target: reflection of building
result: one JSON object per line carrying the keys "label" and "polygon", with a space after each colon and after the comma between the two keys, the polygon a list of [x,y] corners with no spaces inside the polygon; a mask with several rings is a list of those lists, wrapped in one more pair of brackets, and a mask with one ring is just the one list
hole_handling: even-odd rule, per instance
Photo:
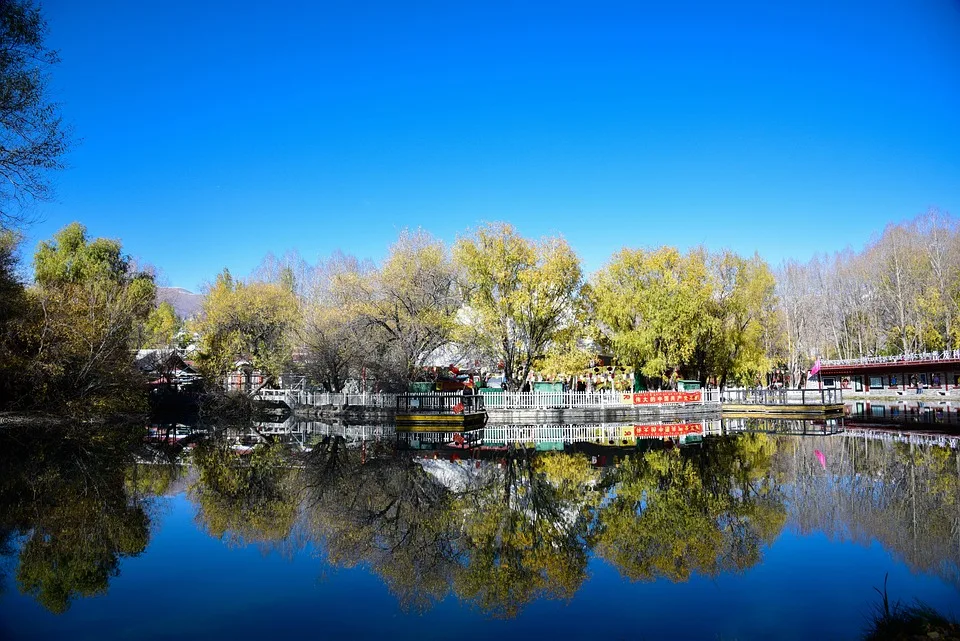
{"label": "reflection of building", "polygon": [[955,430],[960,423],[960,408],[954,407],[950,401],[942,401],[938,403],[920,402],[906,402],[901,400],[894,403],[856,401],[849,404],[846,420],[848,426],[889,428],[891,427],[913,429]]}
{"label": "reflection of building", "polygon": [[755,417],[722,418],[722,433],[731,434],[740,432],[777,434],[799,436],[824,436],[838,434],[844,432],[844,422],[842,418],[807,419],[773,418],[759,416]]}

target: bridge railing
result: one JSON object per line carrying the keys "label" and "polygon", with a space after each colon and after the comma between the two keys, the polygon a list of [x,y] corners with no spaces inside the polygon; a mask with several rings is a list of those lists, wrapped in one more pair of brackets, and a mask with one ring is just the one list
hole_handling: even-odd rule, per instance
{"label": "bridge railing", "polygon": [[835,387],[820,389],[801,389],[797,390],[784,388],[779,389],[753,388],[725,388],[721,394],[721,402],[727,404],[795,405],[838,404],[843,402],[842,388]]}
{"label": "bridge railing", "polygon": [[347,393],[307,392],[303,391],[297,393],[294,399],[297,404],[318,407],[327,405],[338,406],[358,406],[380,408],[395,408],[397,395],[390,393]]}

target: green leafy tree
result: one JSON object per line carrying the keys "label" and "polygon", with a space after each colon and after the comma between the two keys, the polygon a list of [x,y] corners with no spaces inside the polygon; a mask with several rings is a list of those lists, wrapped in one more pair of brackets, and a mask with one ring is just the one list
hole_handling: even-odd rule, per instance
{"label": "green leafy tree", "polygon": [[11,231],[0,231],[0,327],[5,327],[6,323],[18,315],[23,304],[24,288],[16,274],[17,260],[17,250],[21,240],[19,235]]}
{"label": "green leafy tree", "polygon": [[704,312],[711,300],[711,290],[707,276],[705,257],[702,251],[691,251],[685,256],[670,246],[651,251],[622,249],[595,277],[591,290],[591,301],[597,329],[603,343],[609,346],[621,363],[632,365],[638,371],[651,378],[667,378],[673,369],[681,367],[693,357],[706,320]]}
{"label": "green leafy tree", "polygon": [[234,280],[228,270],[224,270],[207,293],[198,319],[192,327],[201,336],[198,363],[203,371],[213,379],[221,378],[233,369],[238,360],[246,359],[269,377],[279,375],[290,365],[294,341],[294,333],[300,320],[299,304],[293,292],[280,284],[259,282],[244,283]]}
{"label": "green leafy tree", "polygon": [[144,337],[143,346],[149,348],[161,348],[174,346],[178,335],[183,328],[183,321],[169,302],[165,301],[151,311],[147,318],[144,327]]}
{"label": "green leafy tree", "polygon": [[525,382],[536,364],[550,354],[551,347],[563,342],[569,346],[575,338],[564,332],[575,326],[575,313],[582,282],[582,273],[578,257],[563,238],[548,238],[535,242],[522,238],[510,224],[498,223],[482,227],[457,242],[454,254],[462,273],[462,286],[465,292],[467,307],[460,340],[480,353],[493,366],[502,365],[506,380],[516,388]]}
{"label": "green leafy tree", "polygon": [[[20,394],[26,392],[22,388],[23,373],[28,370],[30,361],[27,346],[23,344],[24,324],[30,317],[33,310],[29,307],[26,291],[16,273],[17,259],[17,251],[20,241],[20,236],[11,231],[0,231],[0,397],[9,403]],[[6,404],[0,401],[0,408]]]}
{"label": "green leafy tree", "polygon": [[139,406],[145,399],[139,374],[134,368],[131,349],[135,348],[137,331],[153,307],[156,288],[151,275],[135,271],[118,241],[103,239],[88,240],[84,226],[73,222],[57,233],[51,242],[41,242],[34,259],[36,286],[27,291],[28,299],[24,309],[25,320],[20,324],[17,337],[18,349],[30,359],[21,379],[27,386],[22,403],[30,405],[59,405],[68,410],[105,411]]}

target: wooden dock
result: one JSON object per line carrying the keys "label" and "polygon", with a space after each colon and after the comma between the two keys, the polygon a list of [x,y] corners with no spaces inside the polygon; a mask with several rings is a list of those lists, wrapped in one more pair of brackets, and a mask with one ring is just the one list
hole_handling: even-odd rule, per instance
{"label": "wooden dock", "polygon": [[812,419],[843,415],[844,407],[841,388],[836,388],[791,390],[783,388],[779,389],[746,389],[724,389],[722,400],[722,414],[724,418],[752,417],[765,416],[773,418],[794,419]]}

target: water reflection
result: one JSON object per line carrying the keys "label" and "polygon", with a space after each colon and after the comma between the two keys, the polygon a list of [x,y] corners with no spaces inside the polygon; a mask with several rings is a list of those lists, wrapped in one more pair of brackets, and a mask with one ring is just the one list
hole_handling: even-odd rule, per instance
{"label": "water reflection", "polygon": [[[815,441],[793,440],[785,444],[782,456],[777,457],[776,466],[790,492],[792,524],[801,533],[823,532],[833,539],[867,544],[877,540],[915,571],[937,575],[960,588],[960,460],[956,449],[903,443],[862,432],[840,439],[824,439]],[[822,452],[825,462],[821,465],[814,453],[817,448]],[[953,448],[958,446],[955,438],[951,443]]]}
{"label": "water reflection", "polygon": [[771,543],[782,529],[787,517],[782,486],[772,470],[772,462],[778,448],[778,441],[764,433],[709,440],[696,450],[653,450],[641,456],[628,457],[618,468],[613,481],[616,496],[599,514],[595,537],[600,555],[611,562],[626,576],[633,580],[668,579],[672,581],[687,581],[693,572],[706,576],[715,576],[721,572],[744,570],[760,562],[762,545]]}
{"label": "water reflection", "polygon": [[956,402],[950,401],[929,402],[919,401],[875,402],[858,400],[847,403],[845,409],[848,424],[864,427],[877,427],[881,428],[892,427],[912,429],[930,429],[956,432],[960,427],[960,407]]}
{"label": "water reflection", "polygon": [[97,440],[37,429],[15,434],[5,431],[0,436],[0,532],[8,553],[18,553],[15,581],[20,591],[31,596],[53,613],[65,613],[73,599],[106,593],[110,579],[118,574],[121,558],[139,555],[148,545],[151,522],[148,506],[141,498],[139,484],[129,478],[128,454],[137,443],[131,440],[129,430],[119,428]]}
{"label": "water reflection", "polygon": [[233,445],[230,438],[209,438],[200,442],[192,453],[191,461],[197,473],[189,488],[190,497],[197,505],[197,522],[206,532],[231,544],[264,543],[281,540],[289,535],[297,518],[299,469],[289,455],[288,446],[278,441],[261,443],[256,446]]}
{"label": "water reflection", "polygon": [[491,617],[511,618],[536,599],[573,599],[586,579],[591,556],[605,560],[626,580],[685,582],[692,577],[739,573],[762,563],[766,549],[786,528],[804,534],[822,531],[835,541],[879,542],[914,570],[942,577],[960,588],[960,472],[956,438],[945,446],[898,443],[881,432],[845,431],[843,421],[774,421],[751,419],[677,421],[652,425],[614,424],[499,426],[485,430],[473,443],[455,443],[450,435],[420,441],[416,449],[390,426],[358,426],[286,421],[207,430],[178,426],[114,431],[94,438],[48,433],[0,434],[0,530],[7,555],[17,556],[16,585],[53,612],[63,612],[73,599],[105,592],[123,557],[139,555],[148,545],[152,523],[159,519],[154,497],[183,492],[195,507],[197,535],[213,537],[230,546],[303,547],[309,544],[323,556],[318,566],[367,567],[385,583],[404,609],[424,612],[451,595]]}

